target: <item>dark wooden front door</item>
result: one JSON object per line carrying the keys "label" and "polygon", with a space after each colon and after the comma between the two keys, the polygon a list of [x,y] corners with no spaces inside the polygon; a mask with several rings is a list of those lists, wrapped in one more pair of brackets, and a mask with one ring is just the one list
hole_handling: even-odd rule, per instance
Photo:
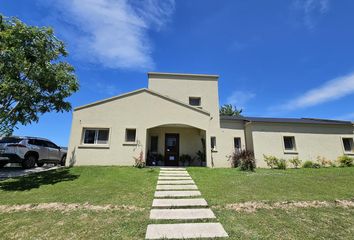
{"label": "dark wooden front door", "polygon": [[165,166],[178,166],[179,154],[179,134],[173,134],[167,133],[169,134],[165,134]]}

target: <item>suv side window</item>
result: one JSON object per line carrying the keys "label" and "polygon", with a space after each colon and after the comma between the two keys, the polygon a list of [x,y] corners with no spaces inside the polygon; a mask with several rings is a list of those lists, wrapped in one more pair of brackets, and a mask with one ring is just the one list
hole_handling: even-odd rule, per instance
{"label": "suv side window", "polygon": [[43,145],[40,141],[40,140],[33,139],[29,139],[28,142],[29,144],[37,146],[43,146]]}
{"label": "suv side window", "polygon": [[54,148],[58,149],[58,146],[51,142],[47,141],[43,141],[47,147]]}

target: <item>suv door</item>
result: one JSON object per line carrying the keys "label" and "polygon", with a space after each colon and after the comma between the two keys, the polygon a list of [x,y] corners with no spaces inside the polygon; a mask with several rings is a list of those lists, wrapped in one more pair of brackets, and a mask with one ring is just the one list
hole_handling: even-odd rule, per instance
{"label": "suv door", "polygon": [[30,150],[37,152],[39,156],[38,160],[44,160],[48,159],[48,152],[47,148],[43,142],[42,140],[34,139],[30,139],[29,138],[28,143],[30,146]]}
{"label": "suv door", "polygon": [[48,158],[49,160],[53,160],[56,161],[61,160],[60,157],[60,148],[55,144],[49,141],[44,141],[47,147],[48,153]]}

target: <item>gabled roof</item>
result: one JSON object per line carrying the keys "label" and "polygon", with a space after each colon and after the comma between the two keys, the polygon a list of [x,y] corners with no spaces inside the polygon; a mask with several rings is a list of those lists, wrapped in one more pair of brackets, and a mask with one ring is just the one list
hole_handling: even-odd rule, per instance
{"label": "gabled roof", "polygon": [[306,118],[273,118],[257,117],[253,117],[225,116],[220,116],[221,121],[222,120],[233,120],[238,121],[255,122],[259,122],[280,123],[295,123],[314,124],[318,124],[337,125],[352,125],[353,123],[349,121],[335,120],[326,119]]}
{"label": "gabled roof", "polygon": [[210,115],[210,113],[209,112],[204,110],[187,104],[183,102],[165,95],[163,95],[157,92],[150,89],[144,88],[123,94],[109,98],[98,101],[85,105],[74,108],[74,111],[76,111],[94,106],[113,101],[133,95],[138,94],[144,92],[157,96],[163,99],[174,103],[190,109],[201,113],[203,114]]}

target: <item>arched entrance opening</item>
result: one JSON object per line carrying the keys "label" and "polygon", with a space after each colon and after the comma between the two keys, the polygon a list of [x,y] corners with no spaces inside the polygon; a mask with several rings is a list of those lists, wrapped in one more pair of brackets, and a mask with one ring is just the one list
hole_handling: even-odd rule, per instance
{"label": "arched entrance opening", "polygon": [[205,147],[206,131],[196,127],[184,124],[165,124],[163,125],[155,126],[147,129],[146,138],[147,147],[146,151],[147,153],[146,162],[148,166],[206,166],[206,151]]}

